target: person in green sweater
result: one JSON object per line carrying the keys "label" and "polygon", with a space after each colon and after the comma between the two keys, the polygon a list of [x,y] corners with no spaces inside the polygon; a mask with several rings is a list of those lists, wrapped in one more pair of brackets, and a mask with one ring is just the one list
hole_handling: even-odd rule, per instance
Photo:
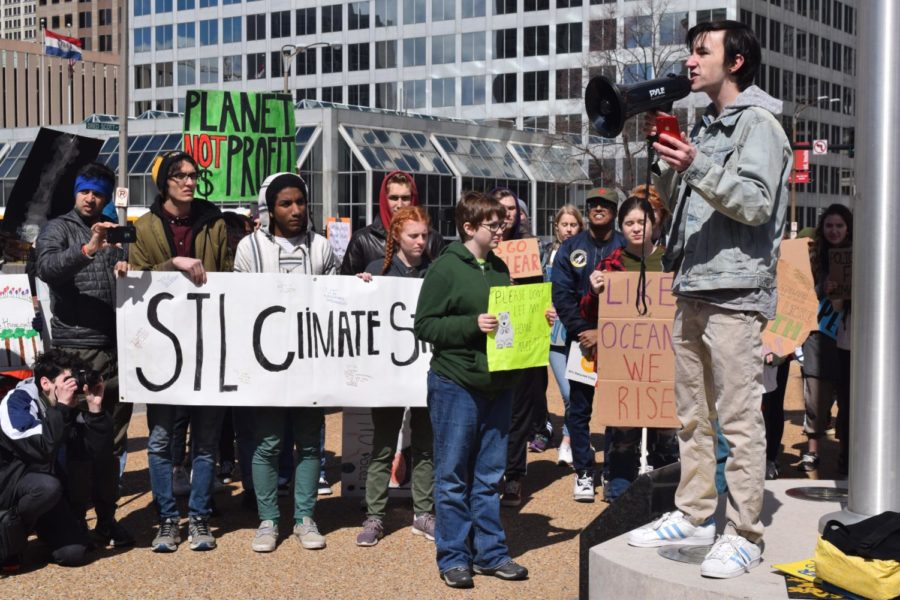
{"label": "person in green sweater", "polygon": [[498,316],[487,313],[490,287],[511,285],[508,268],[492,251],[501,240],[504,227],[504,209],[499,202],[479,192],[466,192],[456,207],[455,218],[461,241],[452,243],[430,267],[422,285],[416,310],[415,331],[418,338],[433,345],[433,356],[428,377],[428,406],[434,434],[434,458],[437,562],[441,579],[452,588],[473,588],[472,572],[508,580],[527,579],[528,571],[510,558],[500,517],[499,487],[505,471],[513,387],[516,382],[516,372],[489,372],[486,355],[487,335],[498,328]]}

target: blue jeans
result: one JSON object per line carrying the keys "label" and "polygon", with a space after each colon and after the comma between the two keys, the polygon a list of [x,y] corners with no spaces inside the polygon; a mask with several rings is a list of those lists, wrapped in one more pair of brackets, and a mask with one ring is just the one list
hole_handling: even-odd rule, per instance
{"label": "blue jeans", "polygon": [[505,469],[512,400],[511,389],[491,397],[463,387],[429,370],[427,401],[434,434],[434,458],[437,564],[441,573],[455,567],[470,568],[473,564],[486,568],[497,568],[510,560],[500,517],[499,486]]}
{"label": "blue jeans", "polygon": [[592,406],[594,395],[594,387],[578,382],[570,380],[570,396],[569,409],[566,416],[566,423],[571,439],[571,445],[573,456],[573,468],[579,473],[593,469],[595,463],[594,454],[591,449],[589,425],[592,413]]}
{"label": "blue jeans", "polygon": [[566,376],[567,358],[567,349],[564,347],[551,346],[549,356],[549,363],[558,386],[564,404],[565,412],[562,432],[562,436],[570,436],[569,432],[565,422],[566,415],[568,414],[570,403],[570,388],[569,381]]}
{"label": "blue jeans", "polygon": [[[191,489],[189,500],[189,515],[208,517],[211,513],[211,497],[217,451],[224,412],[224,407],[189,407],[192,444],[192,466]],[[172,405],[150,404],[146,407],[149,433],[148,448],[148,457],[151,489],[160,519],[180,517],[173,491],[172,477],[173,465],[171,450],[171,439],[178,407]]]}

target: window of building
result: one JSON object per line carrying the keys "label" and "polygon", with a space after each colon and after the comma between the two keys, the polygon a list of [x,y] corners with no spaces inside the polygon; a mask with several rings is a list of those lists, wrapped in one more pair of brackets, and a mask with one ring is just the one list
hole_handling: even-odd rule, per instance
{"label": "window of building", "polygon": [[295,11],[295,24],[296,36],[316,34],[316,12],[315,8],[307,8],[305,9],[299,9]]}
{"label": "window of building", "polygon": [[322,33],[342,31],[342,4],[334,4],[336,5],[324,6],[321,7],[321,20],[322,22],[321,27]]}
{"label": "window of building", "polygon": [[156,51],[172,49],[172,25],[160,25],[155,27],[155,33]]}
{"label": "window of building", "polygon": [[509,29],[494,30],[494,39],[493,58],[497,59],[506,58],[515,58],[517,55],[516,42],[517,44],[517,32],[514,27]]}
{"label": "window of building", "polygon": [[[265,14],[248,15],[246,17],[246,31],[247,41],[263,40],[266,39],[266,25]],[[250,73],[249,64],[248,66],[248,74]]]}
{"label": "window of building", "polygon": [[436,108],[449,107],[455,106],[455,78],[441,78],[432,80],[432,107]]}
{"label": "window of building", "polygon": [[177,81],[179,86],[195,85],[196,81],[196,66],[194,60],[180,60],[177,64]]}
{"label": "window of building", "polygon": [[555,124],[555,129],[556,133],[560,134],[564,133],[582,135],[582,119],[580,114],[570,114],[568,115],[556,115]]}
{"label": "window of building", "polygon": [[370,15],[369,0],[364,0],[356,2],[352,2],[347,5],[347,12],[348,30],[368,29],[370,25]]}
{"label": "window of building", "polygon": [[339,104],[343,103],[342,86],[324,86],[322,89],[322,101]]}
{"label": "window of building", "polygon": [[575,23],[559,24],[556,28],[556,50],[557,54],[572,53],[580,53],[582,49],[582,23]]}
{"label": "window of building", "polygon": [[348,70],[352,71],[369,70],[370,66],[370,45],[368,41],[362,43],[350,44],[348,47]]}
{"label": "window of building", "polygon": [[199,7],[202,8],[214,7],[218,5],[218,0],[199,0]]}
{"label": "window of building", "polygon": [[610,19],[592,20],[589,27],[589,47],[590,51],[604,51],[616,49],[616,36],[617,30],[615,17]]}
{"label": "window of building", "polygon": [[516,102],[516,73],[507,73],[494,76],[492,86],[492,97],[494,103],[511,103]]}
{"label": "window of building", "polygon": [[455,46],[456,36],[453,34],[432,37],[432,64],[447,64],[456,62],[456,48]]}
{"label": "window of building", "polygon": [[179,11],[186,10],[191,10],[195,8],[195,0],[177,0],[176,6]]}
{"label": "window of building", "polygon": [[533,71],[523,73],[523,101],[541,101],[549,99],[549,71]]}
{"label": "window of building", "polygon": [[305,99],[316,100],[317,98],[316,92],[316,88],[305,88],[301,89],[297,89],[295,93],[295,98],[298,102]]}
{"label": "window of building", "polygon": [[347,102],[349,105],[365,107],[370,106],[370,101],[369,84],[360,84],[358,85],[348,85],[348,95]]}
{"label": "window of building", "polygon": [[543,56],[549,54],[549,25],[543,25],[541,26],[525,27],[523,30],[523,55],[527,57],[530,56]]}
{"label": "window of building", "polygon": [[110,7],[105,9],[98,9],[98,15],[99,25],[103,26],[112,25],[112,11]]}
{"label": "window of building", "polygon": [[218,45],[218,21],[215,19],[211,19],[207,20],[201,20],[199,24],[200,26],[200,46],[214,45]]}
{"label": "window of building", "polygon": [[284,11],[275,11],[270,14],[270,38],[291,37],[291,29],[290,25],[291,17],[290,10]]}
{"label": "window of building", "polygon": [[808,60],[807,47],[807,33],[803,30],[797,28],[795,45],[796,53],[796,58],[799,60]]}
{"label": "window of building", "polygon": [[404,82],[403,87],[403,105],[404,109],[418,109],[426,107],[426,80],[413,80]]}
{"label": "window of building", "polygon": [[653,78],[651,65],[647,63],[635,63],[631,64],[625,65],[623,72],[623,82],[627,84],[631,84],[648,80]]}
{"label": "window of building", "polygon": [[187,23],[177,23],[178,48],[187,48],[196,46],[195,22],[189,22]]}
{"label": "window of building", "polygon": [[152,87],[151,74],[152,65],[148,64],[139,64],[134,66],[134,85],[136,89],[147,89]]}
{"label": "window of building", "polygon": [[91,13],[89,12],[78,12],[78,26],[80,29],[91,28],[92,24]]}
{"label": "window of building", "polygon": [[243,80],[242,55],[223,56],[223,82],[239,81]]}
{"label": "window of building", "polygon": [[524,0],[523,10],[527,12],[536,11],[549,10],[549,0]]}
{"label": "window of building", "polygon": [[821,40],[821,52],[820,56],[821,60],[821,65],[827,68],[831,68],[832,49],[831,48],[831,40],[823,37]]}
{"label": "window of building", "polygon": [[485,46],[485,32],[479,30],[478,32],[464,33],[461,37],[461,58],[462,62],[480,61],[485,59],[486,53]]}
{"label": "window of building", "polygon": [[461,78],[461,104],[465,106],[480,105],[485,104],[485,78],[482,76],[468,76]]}
{"label": "window of building", "polygon": [[494,0],[494,14],[498,15],[505,14],[511,14],[516,12],[517,8],[517,0]]}
{"label": "window of building", "polygon": [[297,75],[309,75],[317,73],[317,48],[312,48],[297,54],[294,59],[294,70]]}
{"label": "window of building", "polygon": [[462,0],[462,18],[473,18],[484,17],[486,13],[485,4],[485,0]]}
{"label": "window of building", "polygon": [[674,12],[661,15],[659,23],[659,36],[661,45],[683,45],[685,40],[688,28],[688,12]]}
{"label": "window of building", "polygon": [[836,71],[842,71],[842,45],[837,42],[833,42],[832,47],[832,68]]}
{"label": "window of building", "polygon": [[98,35],[99,47],[99,51],[104,52],[110,52],[113,50],[112,45],[112,36],[109,34]]}
{"label": "window of building", "polygon": [[322,73],[338,73],[343,72],[342,47],[330,46],[322,48]]}
{"label": "window of building", "polygon": [[623,40],[625,48],[646,48],[651,45],[653,37],[653,29],[652,18],[649,16],[633,16],[624,18],[624,33]]}
{"label": "window of building", "polygon": [[173,62],[161,62],[155,64],[155,72],[156,76],[155,87],[171,87],[173,84]]}
{"label": "window of building", "polygon": [[696,23],[718,21],[726,19],[726,9],[722,8],[718,9],[697,10],[696,15]]}
{"label": "window of building", "polygon": [[377,41],[375,45],[376,59],[376,69],[392,68],[396,68],[397,64],[397,44],[396,40]]}
{"label": "window of building", "polygon": [[432,0],[432,21],[452,20],[456,18],[455,0]]}
{"label": "window of building", "polygon": [[794,73],[788,70],[784,70],[782,80],[782,86],[780,99],[789,102],[794,102]]}
{"label": "window of building", "polygon": [[266,55],[262,52],[257,53],[251,53],[246,55],[247,75],[247,79],[250,80],[266,79]]}
{"label": "window of building", "polygon": [[273,78],[282,77],[284,74],[284,59],[282,53],[280,51],[271,51],[269,58],[269,75]]}
{"label": "window of building", "polygon": [[764,49],[768,47],[767,42],[767,18],[763,15],[756,14],[755,17],[754,33],[755,32],[762,48]]}
{"label": "window of building", "polygon": [[393,26],[397,24],[397,0],[375,0],[375,26],[380,27]]}
{"label": "window of building", "polygon": [[[133,0],[132,3],[133,8],[135,17],[139,16],[143,16],[151,14],[151,0]],[[45,4],[45,1],[40,4]]]}
{"label": "window of building", "polygon": [[397,106],[397,92],[396,83],[393,82],[375,83],[376,97],[376,108],[379,108],[391,110],[396,110]]}
{"label": "window of building", "polygon": [[814,34],[809,34],[808,47],[809,61],[814,64],[819,64],[819,52],[820,48],[819,41],[819,36]]}
{"label": "window of building", "polygon": [[582,72],[580,68],[573,68],[571,69],[560,69],[556,71],[556,99],[578,99],[582,97]]}
{"label": "window of building", "polygon": [[403,0],[403,20],[404,24],[424,23],[426,19],[426,0]]}
{"label": "window of building", "polygon": [[784,25],[783,32],[783,53],[788,56],[794,56],[794,28],[789,25]]}
{"label": "window of building", "polygon": [[199,59],[199,84],[215,84],[219,83],[219,72],[218,57],[212,57],[208,58],[203,58]]}
{"label": "window of building", "polygon": [[774,19],[770,19],[769,24],[769,48],[775,52],[781,52],[781,42],[782,38],[781,29],[781,23]]}
{"label": "window of building", "polygon": [[163,13],[172,12],[173,5],[171,0],[155,0],[155,14]]}
{"label": "window of building", "polygon": [[134,53],[151,52],[151,27],[141,27],[133,29],[133,39]]}
{"label": "window of building", "polygon": [[426,37],[419,37],[417,38],[407,38],[403,40],[403,54],[404,58],[403,63],[404,67],[421,66],[426,64]]}

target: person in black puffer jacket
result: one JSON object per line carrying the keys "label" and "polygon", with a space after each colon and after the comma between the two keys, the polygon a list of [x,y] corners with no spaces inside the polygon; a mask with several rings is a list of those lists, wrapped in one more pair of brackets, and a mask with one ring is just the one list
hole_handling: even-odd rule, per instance
{"label": "person in black puffer jacket", "polygon": [[[364,271],[370,263],[384,258],[387,235],[385,227],[389,227],[393,213],[401,206],[419,205],[417,188],[413,176],[402,171],[394,171],[385,176],[381,185],[379,199],[379,213],[374,219],[372,224],[353,233],[349,243],[340,268],[340,275],[355,275]],[[445,243],[440,233],[432,228],[429,232],[428,258],[432,260],[437,258],[443,250]]]}

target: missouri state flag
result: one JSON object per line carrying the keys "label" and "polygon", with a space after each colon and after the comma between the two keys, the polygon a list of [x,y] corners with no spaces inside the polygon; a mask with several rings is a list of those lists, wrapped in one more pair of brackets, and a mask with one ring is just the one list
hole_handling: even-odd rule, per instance
{"label": "missouri state flag", "polygon": [[64,36],[49,30],[45,30],[44,41],[45,54],[71,60],[82,60],[81,48],[80,41],[75,38]]}

